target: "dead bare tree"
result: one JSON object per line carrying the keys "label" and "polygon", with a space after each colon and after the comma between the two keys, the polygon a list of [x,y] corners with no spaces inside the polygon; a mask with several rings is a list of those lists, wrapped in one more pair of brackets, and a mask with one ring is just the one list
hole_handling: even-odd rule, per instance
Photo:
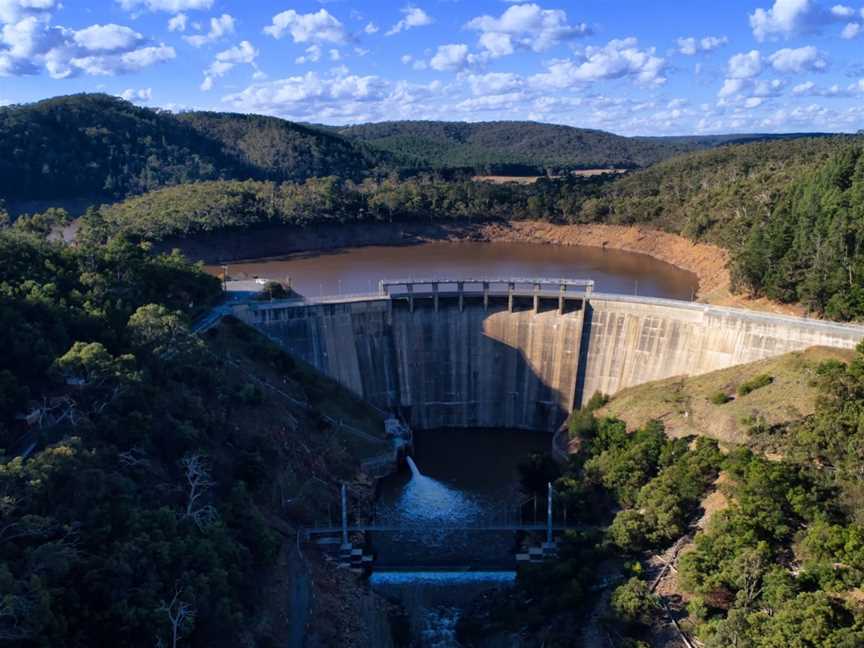
{"label": "dead bare tree", "polygon": [[[171,640],[170,644],[171,648],[177,648],[181,635],[185,628],[194,623],[195,611],[191,605],[181,600],[182,589],[179,585],[175,587],[175,592],[171,601],[167,603],[163,600],[157,611],[165,613],[171,626]],[[161,637],[157,637],[156,644],[157,648],[164,648],[165,644]]]}
{"label": "dead bare tree", "polygon": [[143,467],[149,469],[151,468],[151,463],[146,452],[138,447],[134,447],[117,455],[121,464],[129,468]]}
{"label": "dead bare tree", "polygon": [[185,517],[190,519],[202,530],[216,521],[217,517],[217,510],[211,505],[202,503],[202,498],[206,496],[215,484],[211,478],[209,468],[201,454],[194,454],[186,457],[182,460],[188,489]]}

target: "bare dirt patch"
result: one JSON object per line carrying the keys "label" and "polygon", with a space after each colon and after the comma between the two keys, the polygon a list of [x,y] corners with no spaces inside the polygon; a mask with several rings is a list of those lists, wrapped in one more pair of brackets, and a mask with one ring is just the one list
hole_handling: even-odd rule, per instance
{"label": "bare dirt patch", "polygon": [[[541,178],[558,179],[562,178],[562,175],[546,176],[519,176],[497,175],[478,175],[471,179],[476,182],[488,182],[494,184],[503,184],[512,183],[526,185],[534,184]],[[578,177],[594,177],[609,174],[617,175],[627,173],[626,169],[606,168],[595,168],[593,169],[587,169],[571,171],[567,175]]]}

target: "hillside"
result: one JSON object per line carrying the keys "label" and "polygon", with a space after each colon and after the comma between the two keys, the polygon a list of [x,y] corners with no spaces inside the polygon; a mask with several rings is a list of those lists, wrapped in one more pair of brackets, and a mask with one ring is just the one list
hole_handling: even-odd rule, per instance
{"label": "hillside", "polygon": [[[15,646],[173,645],[171,617],[183,606],[188,614],[179,628],[178,645],[213,648],[243,645],[287,646],[292,624],[306,626],[290,616],[307,608],[287,601],[302,576],[295,564],[297,527],[322,518],[336,505],[340,483],[351,483],[352,510],[362,512],[372,498],[368,484],[357,480],[360,462],[387,451],[380,414],[329,380],[296,363],[256,331],[230,319],[200,337],[191,333],[189,320],[220,293],[218,282],[177,256],[153,256],[144,248],[117,241],[102,248],[61,246],[14,231],[0,231],[0,295],[0,334],[9,347],[0,359],[0,490],[3,494],[0,533],[0,578],[3,590],[0,638]],[[350,620],[346,599],[313,589],[309,634],[357,634],[360,621]],[[353,645],[369,645],[361,636]]]}
{"label": "hillside", "polygon": [[249,165],[263,178],[279,181],[296,181],[308,178],[334,175],[346,178],[360,178],[387,156],[360,147],[345,139],[317,129],[272,117],[226,113],[198,112],[187,112],[176,115],[177,120],[192,127],[203,136],[221,143],[224,153]]}
{"label": "hillside", "polygon": [[[813,414],[818,393],[816,377],[819,364],[827,360],[852,361],[855,352],[822,347],[814,347],[804,351],[785,354],[772,358],[692,377],[671,378],[626,389],[615,395],[608,404],[598,411],[598,415],[618,418],[626,422],[628,427],[634,429],[642,427],[652,420],[662,421],[668,435],[675,437],[698,435],[708,436],[723,442],[745,444],[762,441],[752,438],[754,427],[759,430],[780,426]],[[771,376],[771,383],[744,395],[738,395],[737,390],[743,384],[761,375]],[[721,403],[720,393],[730,400]]]}
{"label": "hillside", "polygon": [[539,173],[588,168],[641,168],[684,152],[768,137],[759,135],[653,138],[628,138],[601,131],[530,122],[389,122],[342,127],[310,126],[266,116],[203,112],[172,113],[138,106],[106,94],[78,94],[0,108],[0,197],[17,213],[55,206],[106,202],[166,186],[205,180],[245,180],[298,181],[330,175],[355,180],[398,170],[410,175],[421,169],[463,168],[480,172]]}
{"label": "hillside", "polygon": [[645,225],[725,247],[731,251],[733,288],[784,303],[801,303],[808,309],[839,320],[864,317],[864,159],[864,137],[840,136],[829,138],[749,143],[679,156],[606,184],[596,196],[583,202],[574,221]]}
{"label": "hillside", "polygon": [[461,122],[395,121],[350,126],[333,130],[350,139],[362,142],[397,156],[403,163],[435,167],[472,167],[478,170],[497,171],[524,171],[544,169],[625,168],[643,167],[684,152],[710,148],[738,141],[765,139],[771,136],[751,135],[673,137],[624,137],[604,131],[533,122],[512,121],[469,123]]}
{"label": "hillside", "polygon": [[143,192],[159,187],[202,180],[243,179],[302,180],[313,176],[336,175],[359,178],[370,170],[375,158],[341,137],[281,120],[254,116],[208,113],[175,114],[139,107],[118,98],[99,94],[84,94],[57,98],[30,104],[0,108],[0,198],[9,201],[90,198],[95,202]]}

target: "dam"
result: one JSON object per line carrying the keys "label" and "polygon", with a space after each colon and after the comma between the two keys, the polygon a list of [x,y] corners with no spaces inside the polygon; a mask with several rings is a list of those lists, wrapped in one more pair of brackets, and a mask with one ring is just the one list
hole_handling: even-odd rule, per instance
{"label": "dam", "polygon": [[854,348],[864,337],[864,327],[665,299],[596,293],[590,280],[508,279],[411,280],[382,281],[376,294],[235,304],[232,313],[276,341],[292,355],[307,362],[377,407],[400,412],[414,428],[513,428],[551,431],[596,391],[612,395],[627,387],[674,376],[692,376],[815,346]]}

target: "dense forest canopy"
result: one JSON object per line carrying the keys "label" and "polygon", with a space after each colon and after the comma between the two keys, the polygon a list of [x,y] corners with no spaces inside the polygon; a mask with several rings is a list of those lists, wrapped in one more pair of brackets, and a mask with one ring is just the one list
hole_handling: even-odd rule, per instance
{"label": "dense forest canopy", "polygon": [[331,175],[358,180],[395,171],[412,173],[421,168],[466,167],[466,171],[497,170],[533,174],[596,166],[626,168],[643,166],[685,151],[715,146],[735,138],[627,138],[600,131],[526,122],[477,124],[424,122],[398,122],[342,128],[303,125],[272,117],[212,112],[170,112],[139,107],[121,99],[103,94],[81,94],[0,108],[0,198],[8,202],[75,199],[110,200],[166,186],[204,180],[247,180],[298,181]]}
{"label": "dense forest canopy", "polygon": [[25,105],[0,107],[0,197],[8,201],[19,200],[69,199],[79,197],[116,198],[168,185],[207,179],[249,179],[300,180],[320,175],[362,176],[370,171],[381,155],[371,154],[339,136],[281,120],[262,117],[208,113],[188,113],[180,115],[139,107],[109,95],[74,95]]}
{"label": "dense forest canopy", "polygon": [[[103,646],[133,647],[174,646],[222,647],[283,645],[281,597],[268,598],[270,584],[278,590],[277,559],[281,546],[294,547],[296,527],[333,504],[340,482],[354,476],[358,462],[336,428],[323,417],[328,413],[360,426],[353,409],[371,409],[348,401],[337,386],[310,375],[257,333],[234,321],[199,337],[191,329],[192,318],[221,294],[219,282],[177,255],[153,255],[147,247],[116,238],[104,246],[64,247],[17,228],[0,232],[0,335],[6,347],[0,358],[0,644],[28,648]],[[279,390],[295,398],[292,402],[266,386],[269,374],[278,375]]]}
{"label": "dense forest canopy", "polygon": [[767,138],[771,136],[750,135],[671,137],[623,137],[604,131],[533,122],[509,121],[475,123],[422,121],[397,121],[355,125],[332,129],[348,138],[365,143],[393,154],[406,163],[440,168],[453,167],[470,167],[492,173],[561,171],[590,168],[634,168],[643,167],[685,152],[709,148],[733,142]]}

